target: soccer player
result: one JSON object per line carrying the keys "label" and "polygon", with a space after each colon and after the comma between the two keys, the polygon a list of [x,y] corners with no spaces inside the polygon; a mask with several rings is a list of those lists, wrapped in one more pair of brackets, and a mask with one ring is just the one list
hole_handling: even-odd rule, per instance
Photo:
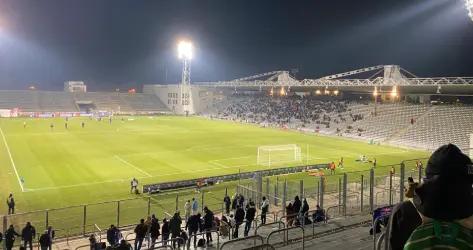
{"label": "soccer player", "polygon": [[66,131],[68,128],[68,124],[69,123],[65,122],[65,127]]}
{"label": "soccer player", "polygon": [[373,168],[376,168],[377,164],[377,162],[376,158],[374,158],[373,163]]}
{"label": "soccer player", "polygon": [[338,167],[342,169],[343,169],[343,162],[344,160],[342,156],[338,163]]}
{"label": "soccer player", "polygon": [[110,115],[109,119],[109,123],[111,126],[112,122],[112,117]]}
{"label": "soccer player", "polygon": [[52,131],[54,128],[54,124],[52,122],[50,125],[50,130]]}
{"label": "soccer player", "polygon": [[26,125],[26,121],[24,121],[23,124],[24,129],[25,129],[27,124]]}
{"label": "soccer player", "polygon": [[85,126],[85,122],[83,120],[81,124],[82,128],[86,127]]}

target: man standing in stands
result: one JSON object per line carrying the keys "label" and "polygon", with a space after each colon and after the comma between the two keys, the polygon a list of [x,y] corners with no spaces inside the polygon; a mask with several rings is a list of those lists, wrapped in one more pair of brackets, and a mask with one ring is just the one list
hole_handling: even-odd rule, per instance
{"label": "man standing in stands", "polygon": [[189,240],[188,245],[189,247],[191,239],[193,236],[194,238],[193,245],[195,249],[196,245],[197,235],[196,235],[199,230],[201,231],[203,230],[201,222],[201,215],[202,214],[198,213],[195,215],[190,216],[186,224],[186,227],[185,227],[188,231]]}
{"label": "man standing in stands", "polygon": [[261,222],[263,225],[266,224],[266,216],[269,209],[269,202],[266,198],[265,196],[262,197],[261,210]]}
{"label": "man standing in stands", "polygon": [[51,244],[50,238],[46,229],[43,234],[40,236],[39,241],[41,250],[47,250]]}
{"label": "man standing in stands", "polygon": [[236,210],[235,213],[235,227],[234,231],[233,238],[238,238],[238,231],[239,227],[243,222],[245,215],[245,213],[242,207],[243,206],[238,205]]}
{"label": "man standing in stands", "polygon": [[49,238],[50,238],[50,241],[49,250],[52,250],[52,244],[55,238],[55,232],[52,227],[53,226],[48,226],[47,230]]}
{"label": "man standing in stands", "polygon": [[144,239],[146,235],[148,230],[146,225],[144,223],[144,219],[141,219],[139,224],[135,227],[134,231],[135,235],[135,244],[134,249],[136,250],[140,250]]}
{"label": "man standing in stands", "polygon": [[[181,232],[181,228],[182,220],[179,214],[179,212],[175,212],[169,223],[169,227],[171,234],[171,239],[175,239],[178,237],[180,237]],[[175,249],[175,245],[176,241],[174,241],[173,240],[172,245]],[[178,246],[180,246],[180,242],[178,240]]]}
{"label": "man standing in stands", "polygon": [[230,197],[226,194],[224,198],[225,208],[225,209],[227,216],[230,212],[230,208],[231,204]]}
{"label": "man standing in stands", "polygon": [[35,228],[32,226],[30,222],[27,222],[25,227],[23,228],[21,238],[22,236],[23,244],[24,248],[27,249],[27,245],[29,244],[31,250],[33,249],[33,245],[32,244],[33,238],[35,238],[36,234]]}
{"label": "man standing in stands", "polygon": [[192,213],[193,215],[197,214],[198,210],[198,204],[197,200],[194,199],[196,198],[192,198]]}
{"label": "man standing in stands", "polygon": [[190,200],[187,200],[184,206],[185,216],[185,220],[187,223],[187,221],[191,215],[191,205]]}
{"label": "man standing in stands", "polygon": [[107,231],[107,240],[110,245],[111,246],[113,247],[119,244],[119,230],[112,224],[108,230]]}
{"label": "man standing in stands", "polygon": [[12,250],[15,240],[16,239],[15,236],[20,236],[15,230],[13,226],[14,225],[10,225],[10,226],[5,233],[4,238],[5,236],[5,244],[6,250]]}
{"label": "man standing in stands", "polygon": [[253,223],[255,217],[256,211],[254,204],[252,201],[250,201],[249,206],[246,211],[246,221],[244,233],[244,236],[247,237],[249,232],[251,228],[251,224]]}
{"label": "man standing in stands", "polygon": [[9,214],[14,214],[15,212],[15,202],[13,196],[13,195],[11,192],[8,198],[7,198],[8,214],[11,215]]}

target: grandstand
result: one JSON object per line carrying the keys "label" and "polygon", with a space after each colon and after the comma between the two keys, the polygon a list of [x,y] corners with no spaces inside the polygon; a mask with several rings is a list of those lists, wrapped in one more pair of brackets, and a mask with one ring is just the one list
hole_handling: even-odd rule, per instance
{"label": "grandstand", "polygon": [[[103,111],[111,111],[121,113],[160,112],[165,112],[170,110],[154,95],[141,93],[125,93],[103,92],[76,92],[76,93],[52,91],[20,91],[2,90],[0,93],[0,109],[13,109],[17,108],[23,112],[77,112],[90,110]],[[89,108],[81,108],[82,104]]]}

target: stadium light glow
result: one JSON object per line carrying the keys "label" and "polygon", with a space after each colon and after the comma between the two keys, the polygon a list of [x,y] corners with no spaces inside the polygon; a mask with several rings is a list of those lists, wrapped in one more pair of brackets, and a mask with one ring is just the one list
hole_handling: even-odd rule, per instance
{"label": "stadium light glow", "polygon": [[317,95],[321,95],[321,91],[320,90],[316,90],[315,93]]}
{"label": "stadium light glow", "polygon": [[178,58],[181,59],[187,60],[191,60],[193,56],[193,45],[191,42],[187,41],[180,41],[178,44]]}
{"label": "stadium light glow", "polygon": [[473,0],[465,0],[465,5],[468,12],[468,16],[472,19],[473,22]]}
{"label": "stadium light glow", "polygon": [[395,98],[396,97],[398,96],[397,86],[393,86],[391,93],[391,97]]}
{"label": "stadium light glow", "polygon": [[325,88],[324,94],[326,95],[330,95],[330,90],[326,89]]}
{"label": "stadium light glow", "polygon": [[273,96],[274,92],[273,88],[271,88],[270,91],[270,96]]}
{"label": "stadium light glow", "polygon": [[375,97],[378,96],[378,92],[377,87],[375,87],[373,93],[374,98]]}
{"label": "stadium light glow", "polygon": [[336,97],[339,93],[339,90],[334,90],[333,93]]}
{"label": "stadium light glow", "polygon": [[284,87],[281,87],[280,92],[280,96],[282,96],[286,95],[286,91],[285,91]]}

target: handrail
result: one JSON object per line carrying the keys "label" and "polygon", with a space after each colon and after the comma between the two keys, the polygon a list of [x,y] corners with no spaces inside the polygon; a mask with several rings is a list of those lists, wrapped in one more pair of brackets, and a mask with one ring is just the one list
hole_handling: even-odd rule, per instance
{"label": "handrail", "polygon": [[329,215],[329,211],[333,209],[343,207],[343,205],[335,205],[333,206],[332,206],[328,208],[327,207],[326,213],[326,217],[328,221]]}
{"label": "handrail", "polygon": [[380,216],[374,220],[372,224],[373,236],[373,248],[376,249],[376,234],[377,234],[376,230],[377,226],[376,226],[381,219],[389,218],[392,215],[388,214],[390,215],[386,215]]}
{"label": "handrail", "polygon": [[301,229],[302,231],[302,238],[301,236],[302,242],[302,249],[304,250],[305,246],[305,231],[303,227],[299,226],[295,226],[295,227],[280,229],[273,231],[268,235],[266,239],[266,243],[270,244],[270,240],[271,236],[277,233],[283,232],[284,233],[283,242],[285,246],[289,241],[288,236],[289,238],[288,231],[296,229]]}
{"label": "handrail", "polygon": [[257,239],[261,241],[261,244],[264,244],[264,238],[262,236],[258,235],[252,235],[247,237],[234,239],[226,242],[221,245],[220,250],[223,250],[226,245],[232,244],[236,242],[245,241],[252,239],[254,239],[256,241]]}
{"label": "handrail", "polygon": [[[99,242],[103,241],[102,240],[102,231],[98,225],[96,224],[94,224],[94,227],[98,230],[99,234]],[[95,235],[95,232],[94,233]]]}
{"label": "handrail", "polygon": [[384,241],[386,237],[386,233],[384,231],[379,237],[377,241],[376,242],[375,249],[373,250],[381,250],[381,246],[383,241]]}
{"label": "handrail", "polygon": [[261,224],[257,227],[256,226],[254,234],[257,235],[258,229],[260,229],[262,227],[269,226],[273,225],[278,224],[278,229],[281,229],[281,224],[283,229],[284,228],[286,227],[285,223],[279,220],[280,221],[276,221],[271,223]]}
{"label": "handrail", "polygon": [[269,250],[267,249],[271,250],[275,250],[275,247],[273,245],[266,243],[265,244],[261,244],[261,245],[254,246],[247,248],[241,249],[244,250]]}

